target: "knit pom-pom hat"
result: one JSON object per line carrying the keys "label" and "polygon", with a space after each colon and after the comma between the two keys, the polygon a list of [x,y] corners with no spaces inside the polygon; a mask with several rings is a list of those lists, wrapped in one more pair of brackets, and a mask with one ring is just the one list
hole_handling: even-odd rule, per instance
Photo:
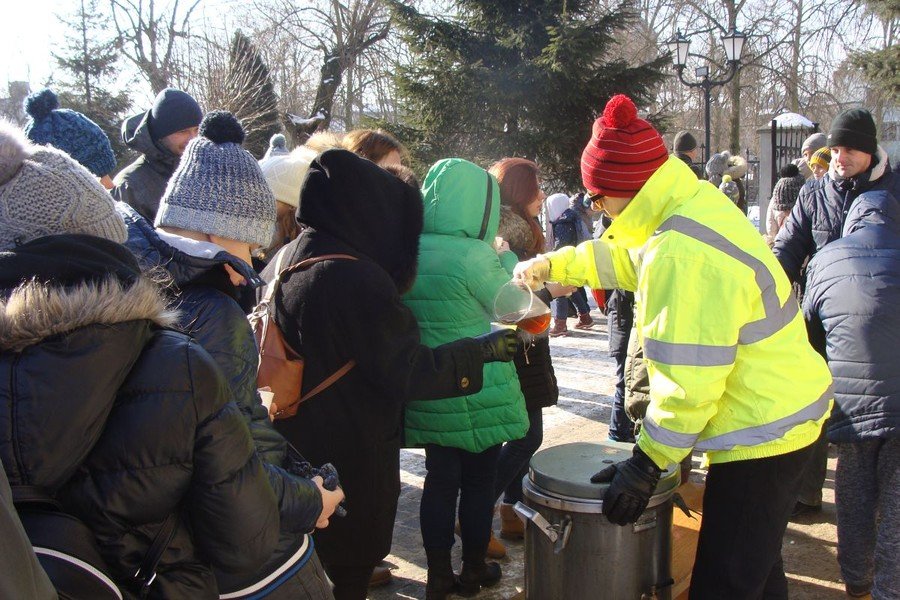
{"label": "knit pom-pom hat", "polygon": [[583,184],[589,191],[612,197],[633,197],[653,174],[668,158],[668,153],[662,138],[652,125],[637,116],[637,109],[630,97],[620,94],[609,100],[601,116],[594,122],[591,139],[583,151],[581,162]]}
{"label": "knit pom-pom hat", "polygon": [[274,234],[276,214],[275,198],[257,162],[251,154],[240,146],[246,136],[241,125],[231,113],[224,111],[212,111],[205,116],[199,127],[199,136],[189,142],[176,170],[170,179],[161,201],[155,222],[156,226],[168,226],[204,233],[259,246],[268,246]]}
{"label": "knit pom-pom hat", "polygon": [[51,235],[70,234],[83,234],[106,238],[117,243],[122,243],[128,238],[125,224],[115,211],[112,198],[88,170],[63,152],[51,147],[35,146],[25,139],[20,130],[10,123],[0,120],[0,251],[7,251],[35,239]]}
{"label": "knit pom-pom hat", "polygon": [[59,108],[58,96],[49,88],[27,96],[24,107],[29,119],[25,127],[25,134],[31,142],[41,145],[48,145],[65,152],[96,176],[101,177],[111,174],[117,164],[108,138],[101,128],[86,116],[75,111]]}

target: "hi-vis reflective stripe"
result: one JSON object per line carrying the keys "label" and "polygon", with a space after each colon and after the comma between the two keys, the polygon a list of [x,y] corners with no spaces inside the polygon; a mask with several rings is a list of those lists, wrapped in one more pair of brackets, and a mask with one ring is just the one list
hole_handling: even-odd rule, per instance
{"label": "hi-vis reflective stripe", "polygon": [[763,340],[777,332],[792,321],[799,311],[799,307],[793,296],[789,295],[784,305],[778,300],[775,278],[762,261],[741,249],[718,232],[691,219],[676,215],[666,220],[659,228],[659,232],[671,230],[693,238],[717,249],[752,269],[760,291],[765,314],[765,318],[744,325],[739,332],[739,344],[751,344]]}
{"label": "hi-vis reflective stripe", "polygon": [[648,414],[642,422],[642,429],[652,440],[671,447],[680,448],[691,448],[701,451],[726,451],[738,446],[756,446],[780,439],[793,427],[809,421],[815,421],[822,417],[828,409],[829,402],[833,396],[833,391],[830,385],[818,399],[795,413],[768,423],[737,430],[698,441],[700,433],[689,434],[672,431],[659,425]]}
{"label": "hi-vis reflective stripe", "polygon": [[671,365],[704,366],[726,366],[734,363],[737,351],[737,346],[719,346],[665,342],[649,338],[644,338],[644,355],[646,359]]}
{"label": "hi-vis reflective stripe", "polygon": [[620,287],[614,267],[610,246],[605,243],[594,243],[592,246],[596,270],[598,275],[598,279],[602,284],[605,289],[615,289]]}
{"label": "hi-vis reflective stripe", "polygon": [[815,401],[793,414],[766,424],[746,428],[705,439],[696,444],[695,449],[703,451],[726,451],[738,446],[754,446],[782,438],[789,430],[798,425],[810,421],[815,421],[822,417],[828,409],[829,402],[833,397],[833,390],[830,384],[825,392]]}

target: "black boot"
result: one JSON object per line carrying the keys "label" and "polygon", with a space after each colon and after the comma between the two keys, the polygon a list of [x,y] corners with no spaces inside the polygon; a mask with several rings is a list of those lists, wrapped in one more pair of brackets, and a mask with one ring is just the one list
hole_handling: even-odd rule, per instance
{"label": "black boot", "polygon": [[502,575],[500,565],[495,562],[485,562],[486,549],[478,553],[468,554],[464,552],[463,559],[463,565],[459,577],[459,589],[458,594],[465,597],[476,596],[482,587],[490,587],[498,583]]}
{"label": "black boot", "polygon": [[427,565],[428,569],[427,573],[426,600],[445,600],[449,594],[457,591],[458,581],[452,569],[450,549],[426,549]]}

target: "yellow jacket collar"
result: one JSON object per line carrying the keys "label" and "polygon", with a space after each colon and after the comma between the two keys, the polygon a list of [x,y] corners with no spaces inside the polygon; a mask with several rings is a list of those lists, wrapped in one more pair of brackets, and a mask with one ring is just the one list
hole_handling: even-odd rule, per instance
{"label": "yellow jacket collar", "polygon": [[666,162],[654,173],[628,205],[620,216],[616,218],[601,238],[611,244],[629,249],[642,247],[660,225],[687,199],[695,195],[702,184],[684,161],[671,155]]}

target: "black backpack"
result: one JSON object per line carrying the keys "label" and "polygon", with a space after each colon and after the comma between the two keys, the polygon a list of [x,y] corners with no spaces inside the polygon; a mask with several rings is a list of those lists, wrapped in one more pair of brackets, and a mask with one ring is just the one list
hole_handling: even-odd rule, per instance
{"label": "black backpack", "polygon": [[[87,526],[77,518],[63,511],[59,503],[41,488],[33,486],[11,485],[14,505],[35,553],[61,600],[123,600],[123,594],[109,573],[109,569],[102,557],[93,534]],[[163,552],[173,537],[177,520],[176,515],[172,513],[166,520],[157,534],[133,579],[141,598],[146,597],[156,576],[156,568]]]}

